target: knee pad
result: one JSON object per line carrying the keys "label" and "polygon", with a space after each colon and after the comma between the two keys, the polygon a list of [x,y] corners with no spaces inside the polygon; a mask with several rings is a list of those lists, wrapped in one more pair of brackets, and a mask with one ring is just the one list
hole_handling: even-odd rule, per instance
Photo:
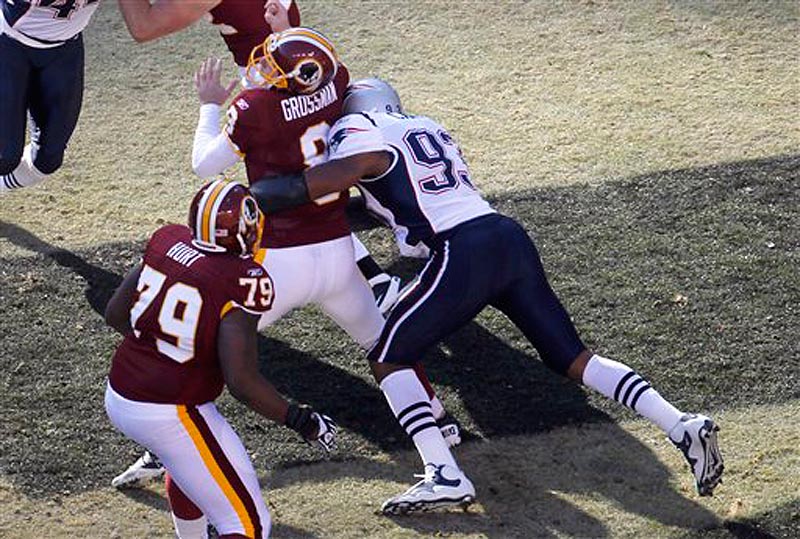
{"label": "knee pad", "polygon": [[54,172],[63,164],[64,150],[56,152],[46,150],[45,148],[40,148],[33,162],[36,168],[41,172],[46,175],[52,174]]}

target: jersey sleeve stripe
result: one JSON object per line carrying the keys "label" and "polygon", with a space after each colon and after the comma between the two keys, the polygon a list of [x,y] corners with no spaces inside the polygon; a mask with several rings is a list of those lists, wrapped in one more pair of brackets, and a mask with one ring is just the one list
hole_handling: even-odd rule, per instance
{"label": "jersey sleeve stripe", "polygon": [[236,143],[234,143],[229,134],[225,132],[225,137],[234,153],[242,159],[244,159],[246,155],[246,154],[240,150]]}
{"label": "jersey sleeve stripe", "polygon": [[240,309],[248,313],[259,316],[263,314],[267,311],[260,311],[247,308],[231,300],[224,305],[220,311],[220,319],[224,318],[231,310],[236,309]]}
{"label": "jersey sleeve stripe", "polygon": [[228,312],[229,312],[236,307],[236,304],[232,301],[228,301],[222,308],[220,312],[220,320],[224,318]]}

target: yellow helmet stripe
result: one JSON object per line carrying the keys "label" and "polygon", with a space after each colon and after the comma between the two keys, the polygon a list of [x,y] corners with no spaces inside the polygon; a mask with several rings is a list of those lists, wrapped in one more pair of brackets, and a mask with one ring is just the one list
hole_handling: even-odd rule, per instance
{"label": "yellow helmet stripe", "polygon": [[198,239],[201,241],[211,245],[215,245],[215,217],[219,206],[225,195],[235,184],[232,182],[224,180],[217,180],[209,186],[204,197],[199,206],[198,210],[202,217],[198,220],[200,228]]}

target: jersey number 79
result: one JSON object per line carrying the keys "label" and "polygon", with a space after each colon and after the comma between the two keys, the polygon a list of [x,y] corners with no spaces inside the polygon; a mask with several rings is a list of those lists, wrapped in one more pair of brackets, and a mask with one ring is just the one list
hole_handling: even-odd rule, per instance
{"label": "jersey number 79", "polygon": [[141,329],[136,326],[145,311],[152,306],[159,309],[157,319],[159,329],[164,337],[171,337],[172,342],[156,337],[156,344],[159,352],[169,358],[180,363],[185,363],[193,359],[196,333],[203,301],[198,289],[180,282],[174,283],[161,295],[166,278],[164,274],[144,264],[137,285],[139,297],[130,312],[130,323],[137,338],[141,335]]}

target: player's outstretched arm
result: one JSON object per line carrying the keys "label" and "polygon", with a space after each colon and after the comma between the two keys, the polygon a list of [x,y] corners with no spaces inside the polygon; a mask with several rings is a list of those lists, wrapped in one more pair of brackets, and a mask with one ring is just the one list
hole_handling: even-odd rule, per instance
{"label": "player's outstretched arm", "polygon": [[130,270],[112,296],[107,305],[104,314],[105,322],[124,336],[132,331],[130,324],[130,311],[134,295],[136,291],[137,285],[142,268],[141,263]]}
{"label": "player's outstretched arm", "polygon": [[192,169],[200,178],[208,178],[218,175],[239,161],[241,157],[233,148],[232,143],[226,132],[219,129],[219,118],[222,106],[230,96],[238,81],[235,79],[229,82],[227,86],[223,86],[221,82],[222,63],[220,59],[208,58],[201,65],[194,75],[194,83],[201,106],[193,143],[192,156]]}
{"label": "player's outstretched arm", "polygon": [[307,169],[303,174],[299,174],[265,177],[251,185],[250,189],[263,212],[272,213],[300,205],[325,195],[346,190],[363,178],[380,176],[390,169],[392,162],[392,155],[386,151],[377,151],[358,154],[330,161]]}
{"label": "player's outstretched arm", "polygon": [[317,413],[310,407],[291,404],[259,373],[257,358],[257,330],[258,316],[252,315],[239,309],[234,309],[227,314],[220,324],[218,346],[220,362],[227,387],[233,396],[253,410],[271,420],[289,427],[296,431],[309,443],[315,443],[329,452],[335,445],[336,424],[327,416]]}
{"label": "player's outstretched arm", "polygon": [[179,31],[189,26],[201,18],[222,0],[156,0],[152,3],[148,0],[118,0],[119,7],[131,36],[139,43],[150,41]]}

